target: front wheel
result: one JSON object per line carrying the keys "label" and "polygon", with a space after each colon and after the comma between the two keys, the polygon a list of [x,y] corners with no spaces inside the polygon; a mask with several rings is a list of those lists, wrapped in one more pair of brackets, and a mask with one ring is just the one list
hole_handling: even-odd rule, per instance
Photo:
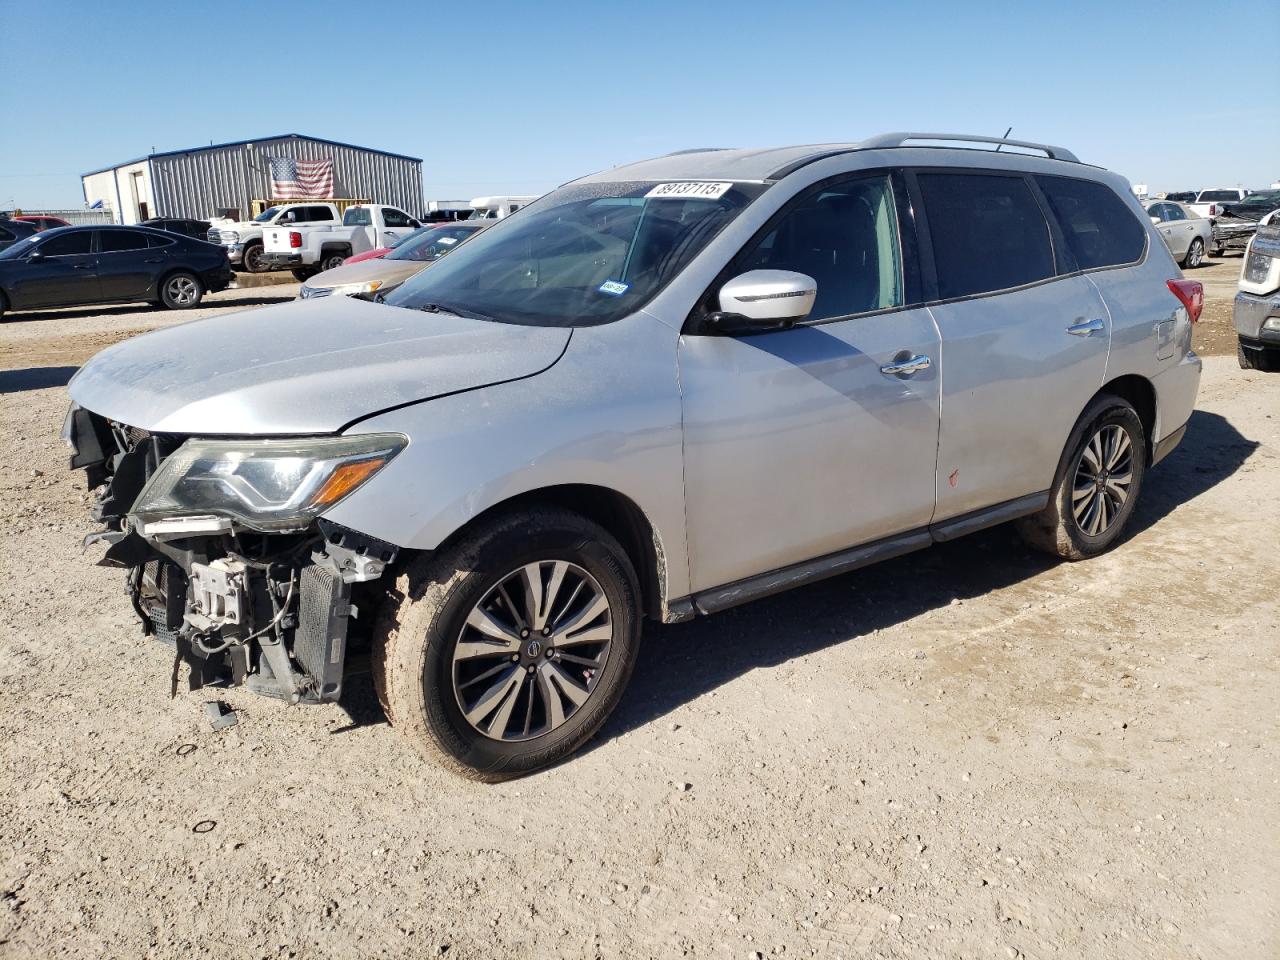
{"label": "front wheel", "polygon": [[266,272],[269,268],[264,258],[264,249],[262,243],[251,243],[244,248],[242,256],[242,264],[244,271],[253,274]]}
{"label": "front wheel", "polygon": [[383,608],[374,633],[373,670],[376,690],[391,722],[429,758],[470,779],[494,782],[520,776],[556,763],[576,750],[600,727],[619,700],[634,666],[639,644],[639,607],[634,568],[616,539],[598,525],[567,511],[546,507],[488,522],[452,548],[413,563],[397,581],[397,596]]}
{"label": "front wheel", "polygon": [[1195,238],[1192,242],[1184,259],[1181,265],[1184,268],[1197,268],[1203,263],[1205,250],[1203,241],[1199,238]]}
{"label": "front wheel", "polygon": [[1049,504],[1042,511],[1017,522],[1020,535],[1031,547],[1071,560],[1081,560],[1107,551],[1118,541],[1134,511],[1144,477],[1147,460],[1146,438],[1143,423],[1130,403],[1117,396],[1103,395],[1093,402],[1077,424],[1058,469]]}
{"label": "front wheel", "polygon": [[161,302],[167,309],[187,309],[197,306],[202,300],[204,289],[198,277],[188,272],[178,272],[166,278],[161,287]]}

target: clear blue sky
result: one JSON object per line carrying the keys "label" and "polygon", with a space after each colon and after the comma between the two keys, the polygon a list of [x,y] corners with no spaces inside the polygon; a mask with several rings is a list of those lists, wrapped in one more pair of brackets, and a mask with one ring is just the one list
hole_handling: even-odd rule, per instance
{"label": "clear blue sky", "polygon": [[981,132],[1058,143],[1157,191],[1210,185],[1263,187],[1280,178],[1280,112],[1267,44],[1280,33],[1280,5],[1276,1],[987,3],[925,2],[559,2],[270,2],[0,0],[0,207],[78,206],[82,201],[79,173],[151,152],[295,131],[422,157],[427,198],[462,199],[488,193],[537,193],[589,171],[682,148],[842,141],[899,129]]}

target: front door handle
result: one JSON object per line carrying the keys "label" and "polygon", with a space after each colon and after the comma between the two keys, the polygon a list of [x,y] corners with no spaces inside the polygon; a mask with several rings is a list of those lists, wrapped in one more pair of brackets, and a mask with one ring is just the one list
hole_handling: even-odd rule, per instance
{"label": "front door handle", "polygon": [[92,264],[74,264],[71,269],[77,270],[81,270],[92,269],[94,265]]}
{"label": "front door handle", "polygon": [[145,258],[143,262],[148,263],[160,263],[164,262],[164,257],[156,257],[154,258]]}
{"label": "front door handle", "polygon": [[914,355],[903,360],[894,362],[881,366],[880,370],[882,374],[894,376],[911,374],[928,369],[932,365],[929,357],[922,355]]}
{"label": "front door handle", "polygon": [[1066,333],[1076,336],[1089,336],[1093,333],[1105,330],[1105,322],[1101,319],[1095,319],[1091,320],[1078,322],[1066,328]]}

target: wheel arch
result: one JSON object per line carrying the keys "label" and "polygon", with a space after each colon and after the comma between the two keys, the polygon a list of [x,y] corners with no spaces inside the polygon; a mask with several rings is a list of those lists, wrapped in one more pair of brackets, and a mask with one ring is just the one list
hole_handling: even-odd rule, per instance
{"label": "wheel arch", "polygon": [[321,245],[320,255],[322,259],[326,254],[341,253],[349,257],[353,253],[352,245],[348,242],[326,242]]}
{"label": "wheel arch", "polygon": [[665,555],[660,535],[642,509],[628,496],[612,488],[593,484],[562,484],[525,491],[493,504],[469,518],[466,523],[450,534],[436,549],[444,549],[466,535],[477,525],[502,514],[518,512],[535,506],[555,506],[581,515],[603,527],[619,541],[636,571],[641,598],[642,614],[660,621],[664,618],[666,603]]}
{"label": "wheel arch", "polygon": [[1134,408],[1143,426],[1149,464],[1153,453],[1156,440],[1155,435],[1157,424],[1157,400],[1154,386],[1150,380],[1138,374],[1127,374],[1113,379],[1103,386],[1086,405],[1085,409],[1099,397],[1105,395],[1117,396],[1129,402]]}

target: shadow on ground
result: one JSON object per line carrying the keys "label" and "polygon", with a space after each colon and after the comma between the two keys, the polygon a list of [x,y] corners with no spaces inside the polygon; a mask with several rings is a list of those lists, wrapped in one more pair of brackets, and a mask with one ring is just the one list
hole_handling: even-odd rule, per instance
{"label": "shadow on ground", "polygon": [[[6,312],[3,316],[4,321],[11,322],[64,319],[68,320],[104,317],[127,314],[138,314],[147,309],[147,304],[134,303],[114,306],[90,306],[44,310]],[[214,308],[240,309],[255,306],[278,304],[296,299],[293,295],[259,296],[226,300],[205,300],[194,309],[200,310]],[[153,306],[155,312],[169,312],[160,306]]]}
{"label": "shadow on ground", "polygon": [[65,386],[79,368],[75,366],[59,366],[57,367],[38,367],[10,370],[0,370],[0,394],[6,394]]}

